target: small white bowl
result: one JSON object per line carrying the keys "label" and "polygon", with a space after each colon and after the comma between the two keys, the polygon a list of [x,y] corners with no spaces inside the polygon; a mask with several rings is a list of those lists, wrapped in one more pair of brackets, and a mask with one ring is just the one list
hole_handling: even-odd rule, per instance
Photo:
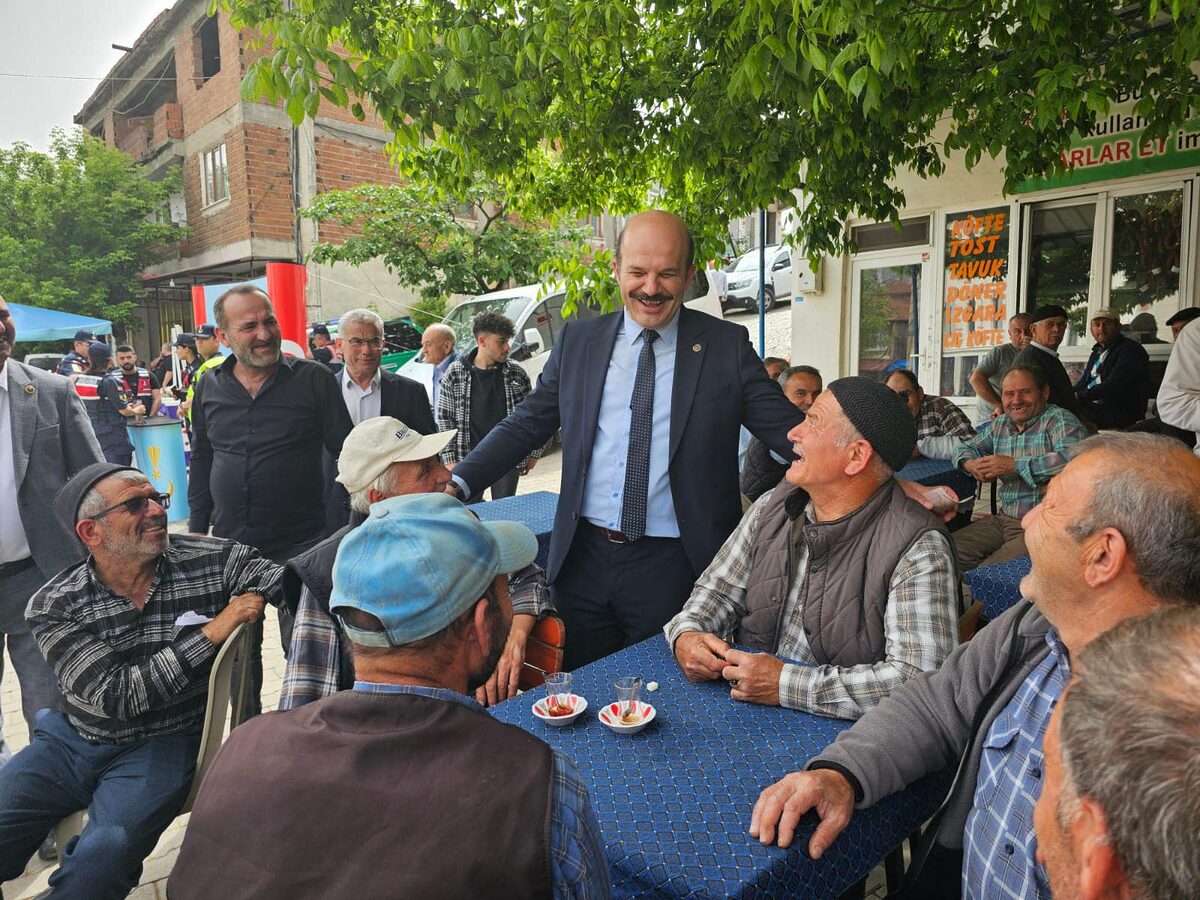
{"label": "small white bowl", "polygon": [[655,718],[656,712],[654,707],[644,702],[639,701],[637,708],[639,719],[635,724],[622,724],[620,707],[618,703],[614,702],[602,707],[598,714],[599,720],[607,727],[620,734],[634,734],[642,730]]}
{"label": "small white bowl", "polygon": [[568,703],[573,706],[573,712],[568,715],[560,716],[551,716],[548,712],[548,698],[544,697],[536,702],[532,708],[534,716],[548,725],[554,727],[561,727],[569,724],[577,719],[586,709],[588,705],[584,697],[571,693],[568,697]]}

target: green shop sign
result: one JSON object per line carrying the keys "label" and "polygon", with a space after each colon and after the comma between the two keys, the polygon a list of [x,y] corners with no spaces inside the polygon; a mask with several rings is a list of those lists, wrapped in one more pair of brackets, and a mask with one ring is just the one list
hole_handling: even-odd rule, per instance
{"label": "green shop sign", "polygon": [[1097,120],[1093,133],[1087,137],[1078,137],[1062,156],[1066,171],[1048,178],[1029,179],[1016,188],[1016,194],[1200,166],[1200,116],[1192,118],[1164,138],[1148,140],[1144,137],[1148,123],[1145,117],[1132,114],[1132,103],[1139,99],[1136,95],[1127,99],[1125,107]]}

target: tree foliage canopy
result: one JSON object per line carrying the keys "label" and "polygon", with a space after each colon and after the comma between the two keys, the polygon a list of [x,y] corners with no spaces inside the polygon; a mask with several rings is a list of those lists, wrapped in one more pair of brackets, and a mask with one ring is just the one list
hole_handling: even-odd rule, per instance
{"label": "tree foliage canopy", "polygon": [[[715,238],[725,221],[802,190],[799,226],[811,250],[842,249],[843,220],[852,213],[887,220],[903,201],[893,178],[901,167],[935,177],[951,155],[961,153],[967,165],[1004,153],[1007,185],[1053,170],[1075,131],[1083,132],[1125,92],[1145,91],[1136,108],[1162,134],[1189,117],[1200,91],[1193,65],[1200,56],[1200,13],[1194,0],[894,0],[407,0],[368,4],[353,0],[296,0],[289,11],[275,0],[227,0],[238,21],[271,35],[271,52],[254,65],[242,87],[248,95],[283,100],[295,120],[315,113],[321,98],[362,114],[367,100],[396,134],[397,149],[449,187],[466,185],[480,171],[559,209],[624,212],[654,201],[684,214],[701,237]],[[543,165],[546,146],[561,154],[550,171]]]}
{"label": "tree foliage canopy", "polygon": [[0,292],[10,301],[108,319],[122,325],[134,324],[135,296],[141,291],[139,275],[149,266],[164,259],[182,235],[178,227],[153,221],[169,197],[175,181],[151,182],[127,156],[80,131],[53,133],[48,153],[37,152],[22,142],[0,150]]}
{"label": "tree foliage canopy", "polygon": [[482,179],[466,201],[456,202],[445,198],[435,187],[422,183],[393,186],[370,185],[319,195],[305,213],[310,219],[354,228],[359,232],[341,243],[320,242],[314,249],[312,258],[321,263],[340,262],[358,265],[379,257],[400,282],[413,287],[428,301],[456,294],[477,294],[495,291],[511,280],[518,284],[535,283],[547,262],[562,256],[572,258],[588,255],[588,229],[573,226],[526,222],[509,216],[510,208],[493,182]]}

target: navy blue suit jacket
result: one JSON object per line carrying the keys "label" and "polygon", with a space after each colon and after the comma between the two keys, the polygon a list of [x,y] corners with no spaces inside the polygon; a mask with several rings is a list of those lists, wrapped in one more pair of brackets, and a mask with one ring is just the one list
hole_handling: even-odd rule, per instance
{"label": "navy blue suit jacket", "polygon": [[[669,477],[682,543],[697,576],[708,565],[740,519],[741,506],[738,483],[739,426],[744,424],[753,434],[785,458],[793,458],[786,433],[803,419],[803,414],[786,399],[780,387],[767,376],[761,360],[753,350],[745,328],[684,307],[680,311],[671,411]],[[622,317],[621,311],[596,318],[569,322],[555,345],[532,393],[453,470],[475,491],[493,483],[561,429],[562,451],[562,482],[547,566],[548,582],[556,578],[571,546],[579,521],[606,375]]]}

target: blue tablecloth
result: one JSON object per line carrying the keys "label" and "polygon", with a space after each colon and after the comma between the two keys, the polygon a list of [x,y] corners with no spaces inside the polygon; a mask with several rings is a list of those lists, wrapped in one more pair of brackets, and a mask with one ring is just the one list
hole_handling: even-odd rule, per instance
{"label": "blue tablecloth", "polygon": [[922,457],[910,461],[897,473],[897,477],[929,486],[945,485],[951,487],[962,500],[974,496],[977,485],[976,480],[965,472],[955,468],[949,460],[944,460]]}
{"label": "blue tablecloth", "polygon": [[530,527],[538,538],[539,552],[536,561],[541,567],[546,568],[550,538],[553,529],[554,519],[558,498],[558,494],[546,490],[498,500],[473,504],[470,508],[476,512],[482,521],[494,521],[503,520],[520,522]]}
{"label": "blue tablecloth", "polygon": [[[747,834],[751,811],[762,789],[800,767],[852,723],[781,709],[738,703],[729,698],[728,687],[720,683],[690,684],[682,675],[662,637],[657,636],[576,671],[573,689],[589,701],[587,712],[569,726],[554,729],[534,719],[530,708],[543,694],[531,691],[493,709],[497,719],[524,727],[574,760],[589,786],[602,829],[616,896],[835,898],[863,877],[934,811],[949,785],[950,772],[932,776],[869,809],[856,812],[849,826],[820,861],[811,861],[806,848],[817,819],[806,815],[790,850],[764,846]],[[659,682],[660,690],[643,695],[656,709],[656,720],[634,736],[613,734],[595,718],[600,707],[615,698],[613,681],[624,674]]]}
{"label": "blue tablecloth", "polygon": [[987,566],[980,567],[965,573],[964,577],[975,599],[983,602],[983,615],[989,619],[994,619],[1013,606],[1021,599],[1020,582],[1031,570],[1031,560],[1029,556],[1023,556],[1011,560]]}

